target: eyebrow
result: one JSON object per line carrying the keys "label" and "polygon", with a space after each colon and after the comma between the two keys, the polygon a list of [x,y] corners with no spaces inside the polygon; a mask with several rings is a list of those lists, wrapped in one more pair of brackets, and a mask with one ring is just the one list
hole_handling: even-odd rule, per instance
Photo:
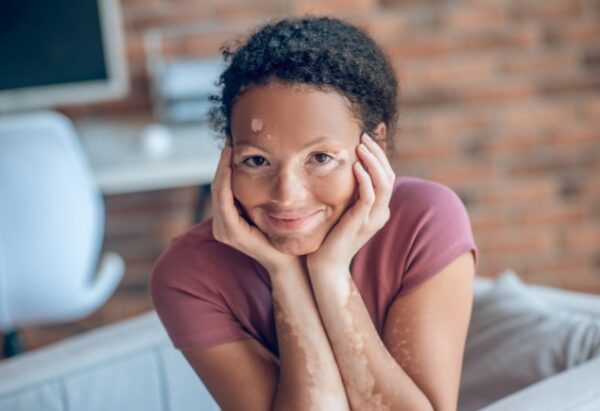
{"label": "eyebrow", "polygon": [[[314,140],[302,146],[302,149],[305,149],[323,142],[325,141],[332,140],[338,140],[332,137],[323,135],[324,136],[320,136]],[[262,147],[258,144],[251,141],[242,140],[236,143],[235,144],[235,145],[242,146],[251,146],[259,149],[265,151],[263,147]]]}

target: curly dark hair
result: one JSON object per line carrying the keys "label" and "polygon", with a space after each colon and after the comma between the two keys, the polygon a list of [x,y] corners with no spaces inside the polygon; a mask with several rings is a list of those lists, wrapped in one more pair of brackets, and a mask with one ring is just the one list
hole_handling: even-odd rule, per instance
{"label": "curly dark hair", "polygon": [[217,84],[221,89],[221,95],[209,96],[214,105],[209,112],[209,123],[212,129],[223,136],[231,136],[231,112],[236,98],[248,87],[254,85],[264,85],[273,80],[291,84],[307,85],[326,90],[335,90],[349,100],[352,113],[361,123],[363,131],[372,132],[379,123],[384,122],[387,127],[386,145],[389,153],[393,152],[398,113],[398,85],[394,70],[388,58],[375,41],[359,28],[336,18],[305,16],[288,18],[269,22],[255,29],[244,43],[238,42],[233,45],[224,45],[220,49],[226,64]]}

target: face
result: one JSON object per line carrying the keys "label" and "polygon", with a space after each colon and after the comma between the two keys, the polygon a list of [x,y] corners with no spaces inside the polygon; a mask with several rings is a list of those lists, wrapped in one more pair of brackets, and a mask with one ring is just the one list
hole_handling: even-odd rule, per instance
{"label": "face", "polygon": [[341,95],[332,91],[322,91],[306,86],[293,86],[272,82],[265,85],[248,88],[236,100],[232,109],[233,174],[232,179],[233,194],[248,217],[269,239],[276,248],[288,254],[303,255],[316,251],[329,231],[356,198],[357,192],[357,183],[351,168],[357,160],[356,150],[361,132],[360,124],[351,113],[347,100]]}

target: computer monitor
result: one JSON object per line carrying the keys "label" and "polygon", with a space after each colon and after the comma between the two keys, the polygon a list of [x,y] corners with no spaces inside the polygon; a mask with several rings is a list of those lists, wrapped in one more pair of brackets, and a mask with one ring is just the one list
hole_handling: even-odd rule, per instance
{"label": "computer monitor", "polygon": [[116,0],[19,0],[15,1],[0,1],[0,113],[13,112],[41,108],[50,108],[55,106],[103,101],[123,96],[128,91],[128,78],[123,43],[123,32],[120,7]]}

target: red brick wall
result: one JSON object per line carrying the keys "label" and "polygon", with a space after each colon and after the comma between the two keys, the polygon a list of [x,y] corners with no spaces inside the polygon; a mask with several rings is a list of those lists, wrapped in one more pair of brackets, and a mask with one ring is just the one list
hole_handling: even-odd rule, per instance
{"label": "red brick wall", "polygon": [[[600,2],[596,0],[493,0],[485,1],[347,0],[262,0],[258,1],[176,0],[121,0],[127,34],[127,51],[133,88],[131,94],[120,102],[64,109],[73,117],[98,113],[121,113],[150,111],[142,36],[147,28],[174,28],[188,25],[207,26],[219,22],[221,27],[203,36],[184,38],[170,46],[174,52],[200,56],[215,55],[222,42],[265,19],[300,13],[334,13],[366,28],[391,56],[399,75],[401,86],[401,114],[395,168],[398,174],[414,175],[446,183],[460,195],[468,208],[481,254],[478,275],[495,276],[504,268],[513,267],[526,281],[584,291],[600,293]],[[193,188],[107,198],[107,248],[123,253],[128,263],[128,274],[116,295],[98,312],[78,324],[95,325],[116,320],[152,308],[145,292],[150,266],[171,237],[191,223],[195,196]]]}

